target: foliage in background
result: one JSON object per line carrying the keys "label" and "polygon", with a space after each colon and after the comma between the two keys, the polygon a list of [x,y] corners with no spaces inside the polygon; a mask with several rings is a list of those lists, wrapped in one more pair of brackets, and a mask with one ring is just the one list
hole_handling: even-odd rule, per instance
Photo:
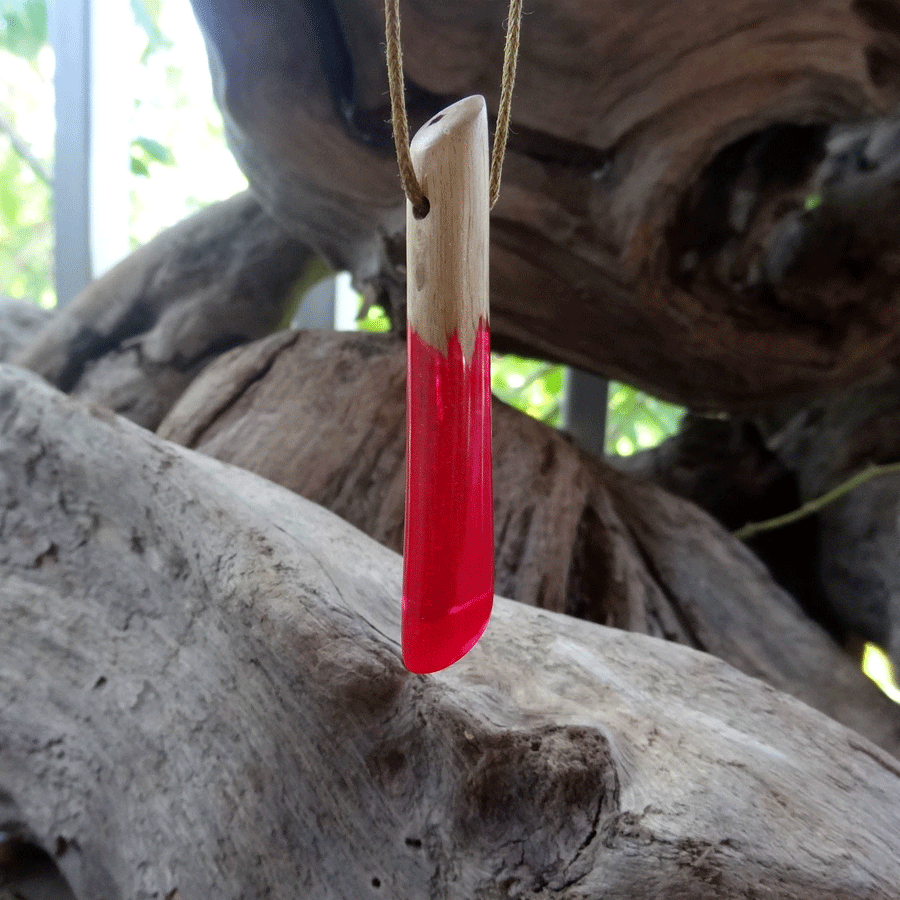
{"label": "foliage in background", "polygon": [[492,391],[498,398],[533,417],[559,428],[562,423],[561,400],[564,380],[563,367],[512,355],[502,355],[494,353],[492,357],[491,376]]}
{"label": "foliage in background", "polygon": [[[134,26],[120,36],[134,65],[122,73],[133,101],[125,127],[131,132],[130,159],[122,159],[124,178],[130,170],[131,244],[135,247],[206,204],[246,188],[246,182],[223,141],[221,115],[213,102],[204,45],[187,0],[131,0]],[[54,140],[53,52],[49,45],[46,0],[0,0],[0,185],[0,294],[39,301],[46,306],[54,306],[52,181]]]}
{"label": "foliage in background", "polygon": [[22,298],[35,299],[49,306],[54,302],[52,248],[52,160],[53,131],[52,56],[47,47],[47,11],[45,3],[35,0],[0,0],[0,123],[0,293]]}
{"label": "foliage in background", "polygon": [[677,431],[684,413],[684,408],[658,399],[633,387],[617,382],[610,383],[606,441],[606,453],[627,456],[639,450],[655,446]]}
{"label": "foliage in background", "polygon": [[[684,412],[683,408],[662,401],[631,386],[611,381],[609,388],[606,429],[605,452],[610,455],[628,456],[639,450],[653,447],[676,432]],[[503,401],[557,428],[562,427],[562,397],[565,383],[564,367],[511,355],[493,354],[492,359],[492,391]]]}
{"label": "foliage in background", "polygon": [[862,661],[862,668],[865,674],[880,687],[887,696],[896,703],[900,703],[900,684],[890,658],[883,649],[871,643],[865,643]]}
{"label": "foliage in background", "polygon": [[0,43],[7,52],[26,60],[33,60],[47,41],[47,8],[44,0],[1,0],[0,5]]}
{"label": "foliage in background", "polygon": [[366,331],[376,333],[383,333],[389,331],[390,327],[390,321],[383,307],[373,304],[366,307],[360,296],[360,311],[356,322],[358,330]]}
{"label": "foliage in background", "polygon": [[131,236],[133,247],[146,242],[164,229],[212,202],[228,197],[246,188],[248,183],[225,144],[221,114],[213,99],[205,46],[188,0],[130,0],[135,20],[132,54],[135,62],[131,75],[134,100],[131,124],[132,209]]}

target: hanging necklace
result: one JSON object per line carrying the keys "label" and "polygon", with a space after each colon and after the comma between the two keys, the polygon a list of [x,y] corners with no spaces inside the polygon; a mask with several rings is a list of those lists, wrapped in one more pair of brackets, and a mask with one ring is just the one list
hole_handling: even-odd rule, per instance
{"label": "hanging necklace", "polygon": [[409,142],[405,105],[398,0],[385,0],[386,37],[393,129],[401,178],[407,198],[407,468],[402,615],[403,662],[411,672],[426,673],[446,668],[471,649],[486,629],[492,608],[494,580],[488,272],[490,210],[497,198],[508,130],[523,0],[510,1],[502,87],[493,148],[489,163],[486,103],[480,95],[460,100],[433,116]]}

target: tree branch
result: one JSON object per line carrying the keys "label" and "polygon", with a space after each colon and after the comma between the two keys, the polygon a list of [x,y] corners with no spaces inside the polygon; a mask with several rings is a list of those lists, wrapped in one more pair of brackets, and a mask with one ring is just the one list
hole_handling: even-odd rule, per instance
{"label": "tree branch", "polygon": [[0,114],[0,131],[7,136],[14,151],[31,169],[37,178],[53,189],[53,178],[44,165],[34,154],[27,143],[18,133],[10,122]]}
{"label": "tree branch", "polygon": [[[575,449],[555,431],[498,402],[493,411],[497,591],[516,600],[633,631],[648,631],[708,652],[821,710],[900,756],[899,711],[865,677],[854,662],[780,590],[742,544],[695,507],[650,484],[613,471]],[[202,372],[160,425],[158,434],[265,477],[323,505],[385,545],[400,550],[403,545],[405,358],[403,343],[386,335],[302,332],[275,335],[219,359]],[[758,513],[760,520],[791,508],[785,506]]]}

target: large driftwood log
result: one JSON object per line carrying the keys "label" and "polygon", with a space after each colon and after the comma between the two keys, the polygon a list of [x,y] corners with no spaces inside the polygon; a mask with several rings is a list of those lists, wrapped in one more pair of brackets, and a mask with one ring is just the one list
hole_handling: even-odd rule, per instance
{"label": "large driftwood log", "polygon": [[[795,393],[826,390],[889,367],[900,348],[896,202],[898,176],[896,123],[845,130],[890,111],[900,98],[900,7],[895,0],[734,0],[713,6],[703,0],[533,0],[525,19],[503,190],[492,215],[492,329],[499,347],[522,349],[635,383],[696,408],[761,406]],[[208,41],[212,71],[231,146],[266,208],[302,238],[400,309],[404,274],[402,198],[389,128],[380,0],[192,0]],[[403,6],[404,58],[413,128],[458,96],[481,92],[496,111],[508,0],[460,0],[449,13],[445,0],[416,0]]]}
{"label": "large driftwood log", "polygon": [[10,360],[33,370],[64,391],[106,405],[146,427],[154,428],[197,373],[213,356],[286,325],[305,279],[321,277],[329,270],[309,249],[288,234],[264,212],[252,195],[247,192],[209,207],[160,234],[92,284],[49,321],[47,325]]}
{"label": "large driftwood log", "polygon": [[252,474],[166,443],[108,412],[64,397],[21,370],[0,367],[0,677],[0,787],[34,835],[52,851],[79,898],[423,898],[536,896],[717,900],[765,896],[774,900],[894,900],[900,877],[900,772],[894,759],[851,731],[704,653],[499,600],[486,638],[458,666],[431,677],[405,673],[398,654],[400,558],[326,511]]}
{"label": "large driftwood log", "polygon": [[[494,457],[497,591],[503,595],[552,610],[677,641],[714,654],[821,709],[900,756],[900,712],[865,678],[851,659],[779,589],[748,550],[693,505],[615,471],[580,452],[551,429],[495,401],[494,412]],[[201,374],[160,427],[160,434],[256,472],[327,507],[391,548],[401,550],[403,521],[405,364],[402,343],[382,335],[306,333],[276,335],[222,357]]]}

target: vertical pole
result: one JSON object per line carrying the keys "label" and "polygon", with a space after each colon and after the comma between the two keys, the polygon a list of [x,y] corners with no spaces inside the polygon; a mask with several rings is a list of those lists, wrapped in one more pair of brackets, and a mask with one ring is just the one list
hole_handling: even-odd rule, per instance
{"label": "vertical pole", "polygon": [[321,329],[330,330],[335,328],[337,282],[337,277],[328,277],[321,281],[309,290],[303,299],[292,322],[292,327],[300,329]]}
{"label": "vertical pole", "polygon": [[56,112],[54,195],[56,285],[58,302],[61,306],[78,294],[94,278],[123,258],[129,250],[129,219],[127,101],[124,91],[123,67],[125,63],[122,31],[130,26],[127,5],[118,0],[57,0],[50,5],[50,35],[56,60],[54,84]]}
{"label": "vertical pole", "polygon": [[574,368],[568,368],[565,374],[562,426],[583,450],[599,458],[604,457],[606,428],[608,409],[608,381],[602,377]]}
{"label": "vertical pole", "polygon": [[88,204],[89,193],[90,75],[89,55],[90,35],[90,0],[57,0],[50,5],[50,34],[55,56],[55,75],[54,79],[56,122],[54,186],[56,292],[59,306],[68,303],[91,279],[91,265]]}

